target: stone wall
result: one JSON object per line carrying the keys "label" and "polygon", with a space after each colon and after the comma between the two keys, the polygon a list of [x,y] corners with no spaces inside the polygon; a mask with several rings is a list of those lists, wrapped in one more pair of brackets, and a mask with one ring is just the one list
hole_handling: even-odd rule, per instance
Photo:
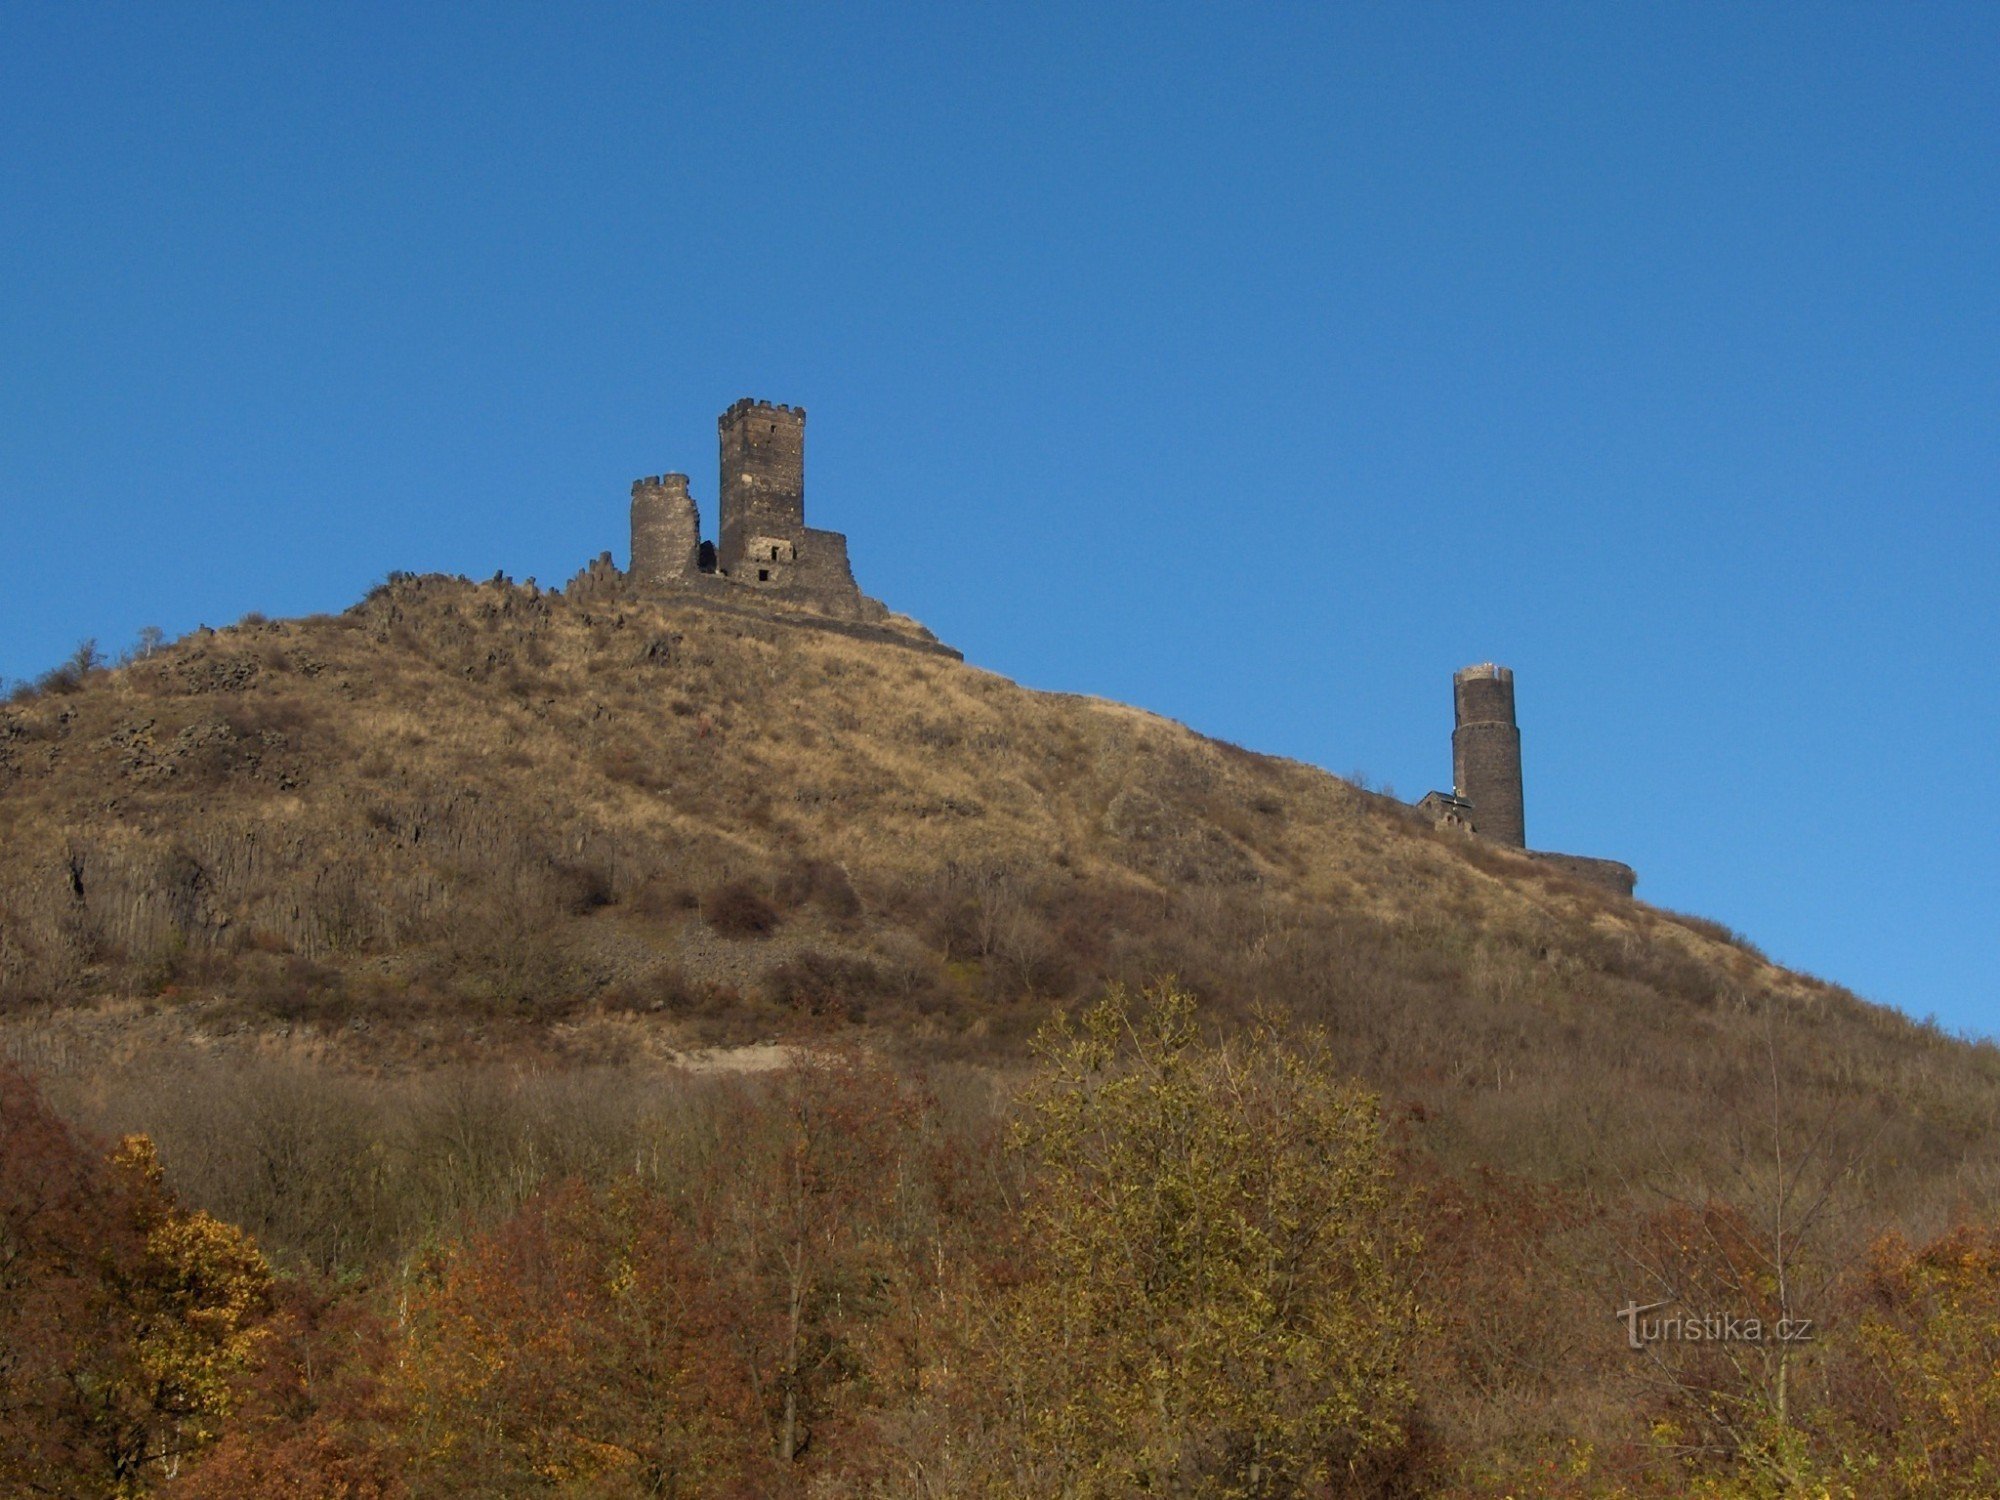
{"label": "stone wall", "polygon": [[572,578],[562,591],[571,602],[605,605],[626,597],[630,592],[628,575],[617,569],[609,551],[605,551]]}
{"label": "stone wall", "polygon": [[1631,897],[1636,890],[1636,872],[1632,867],[1617,861],[1577,855],[1532,851],[1528,857],[1554,867],[1579,880],[1608,889],[1622,896]]}
{"label": "stone wall", "polygon": [[889,610],[879,602],[862,595],[851,569],[847,539],[842,533],[808,528],[803,533],[804,540],[793,576],[794,588],[815,607],[853,620],[886,620]]}
{"label": "stone wall", "polygon": [[1431,790],[1416,805],[1437,827],[1450,829],[1468,834],[1474,831],[1473,809],[1469,803],[1453,795]]}

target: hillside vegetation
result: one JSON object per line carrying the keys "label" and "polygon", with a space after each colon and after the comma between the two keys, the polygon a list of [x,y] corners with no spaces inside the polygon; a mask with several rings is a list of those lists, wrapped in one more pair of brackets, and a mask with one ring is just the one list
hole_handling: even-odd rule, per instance
{"label": "hillside vegetation", "polygon": [[[1545,1494],[1830,1493],[1846,1456],[1932,1442],[1862,1373],[1950,1342],[1923,1323],[1989,1261],[2000,1154],[2000,1057],[1768,961],[1721,925],[1648,907],[1461,835],[1313,767],[1250,753],[1128,706],[1023,688],[923,646],[848,634],[779,612],[584,603],[508,583],[398,578],[343,615],[206,630],[109,671],[84,659],[0,706],[0,1052],[16,1066],[11,1119],[77,1182],[77,1222],[142,1223],[119,1287],[194,1273],[159,1254],[160,1224],[222,1237],[246,1286],[240,1225],[283,1274],[257,1295],[289,1358],[324,1366],[326,1326],[343,1328],[337,1391],[243,1351],[200,1392],[208,1417],[118,1428],[131,1476],[215,1441],[225,1410],[260,1413],[183,1493],[386,1495],[421,1471],[417,1493]],[[1802,1308],[1873,1341],[1708,1365],[1626,1355],[1614,1310],[1665,1288],[1716,1307]],[[638,1335],[648,1354],[732,1373],[631,1421],[668,1436],[642,1454],[577,1411],[552,1454],[493,1427],[495,1409],[613,1374],[588,1363]],[[256,1467],[286,1442],[352,1455],[344,1491]],[[1143,1239],[1156,1264],[1079,1326],[1075,1291]],[[1081,1034],[1044,1029],[1112,994],[1138,994]],[[507,1348],[537,1352],[496,1387],[463,1384]],[[1257,1260],[1303,1221],[1320,1225],[1275,1269]],[[149,1136],[105,1167],[88,1134]],[[1954,1450],[1976,1475],[2000,1418]],[[560,1284],[575,1327],[527,1295]],[[1193,1213],[1204,1235],[1145,1239]],[[1143,1371],[1184,1369],[1170,1396]]]}
{"label": "hillside vegetation", "polygon": [[1955,1170],[1993,1120],[1995,1058],[1768,962],[1723,928],[1620,899],[1492,847],[1430,829],[1399,805],[1310,767],[1242,751],[1135,708],[1036,692],[938,655],[694,607],[587,610],[518,586],[424,577],[385,586],[346,615],[202,632],[121,670],[94,672],[0,709],[0,997],[16,1049],[57,1047],[80,1060],[126,1036],[210,1048],[305,1032],[369,1065],[491,1056],[495,1042],[601,1063],[773,1036],[808,1016],[863,1027],[926,1055],[1006,1060],[1053,1006],[1174,973],[1222,1020],[1267,1002],[1329,1029],[1340,1065],[1464,1136],[1479,1159],[1546,1174],[1704,1147],[1716,1118],[1769,1073],[1767,1031],[1783,1028],[1778,1066],[1800,1107],[1835,1089],[1847,1110],[1892,1119],[1898,1180]]}

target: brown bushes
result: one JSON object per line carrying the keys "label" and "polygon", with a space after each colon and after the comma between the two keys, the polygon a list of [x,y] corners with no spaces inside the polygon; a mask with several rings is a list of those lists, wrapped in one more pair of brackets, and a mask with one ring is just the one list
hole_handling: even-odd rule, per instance
{"label": "brown bushes", "polygon": [[699,910],[701,903],[700,894],[677,878],[662,874],[656,874],[646,879],[634,893],[629,903],[630,908],[635,914],[655,920],[668,919]]}
{"label": "brown bushes", "polygon": [[809,949],[795,955],[769,972],[765,982],[771,1002],[799,1015],[857,1023],[867,1018],[870,1002],[886,988],[882,971],[868,960],[832,955]]}
{"label": "brown bushes", "polygon": [[[1531,1071],[1578,1004],[1564,987],[1589,976],[1533,925],[1457,942],[1451,929],[1320,912],[1240,948],[1256,905],[1212,892],[1152,918],[1194,933],[1224,989],[1266,962],[1341,1021],[1307,1051],[1271,1051],[1244,1032],[1213,1048],[1198,1016],[1173,1016],[1173,1048],[1135,1069],[1118,1026],[1100,1025],[1060,1075],[940,1068],[925,1077],[828,1055],[774,1074],[718,1079],[635,1065],[552,1072],[487,1061],[399,1078],[346,1072],[308,1054],[139,1055],[62,1085],[71,1108],[100,1127],[153,1129],[177,1191],[259,1234],[288,1266],[364,1273],[323,1338],[289,1312],[260,1344],[274,1361],[241,1394],[210,1480],[188,1456],[189,1494],[275,1500],[333,1473],[356,1495],[390,1495],[389,1476],[421,1474],[424,1492],[515,1493],[543,1485],[549,1463],[611,1497],[697,1439],[769,1494],[976,1494],[1094,1453],[1120,1481],[1137,1470],[1129,1434],[1166,1420],[1150,1452],[1181,1451],[1196,1477],[1229,1475],[1242,1454],[1222,1437],[1289,1414],[1294,1434],[1322,1420],[1289,1377],[1265,1388],[1298,1320],[1345,1320],[1370,1290],[1369,1259],[1392,1250],[1416,1302],[1387,1322],[1414,1393],[1368,1383],[1352,1412],[1393,1449],[1393,1466],[1343,1466],[1349,1496],[1776,1494],[1770,1465],[1857,1500],[1979,1493],[2000,1425],[1991,1372],[2000,1240],[1976,1223],[1925,1246],[1874,1237],[1891,1219],[1878,1191],[1864,1214],[1785,1224],[1811,1230],[1820,1335],[1777,1401],[1752,1378],[1768,1351],[1707,1346],[1634,1356],[1613,1313],[1658,1273],[1687,1293],[1690,1314],[1770,1311],[1757,1176],[1718,1159],[1729,1144],[1755,1154],[1776,1118],[1843,1159],[1874,1135],[1873,1101],[1850,1089],[1798,1097],[1770,1083],[1793,1035],[1823,1047],[1827,1028],[1769,1016],[1777,1035],[1725,1031],[1733,1011],[1653,1003],[1640,1016],[1661,1040],[1694,1023],[1676,1097],[1587,1035],[1564,1044],[1617,1091]],[[845,994],[892,994],[907,975],[806,948],[732,1013],[791,1005],[836,1021]],[[1360,1176],[1316,1134],[1300,1100],[1355,1101],[1349,1058],[1404,1079]],[[1657,1164],[1695,1129],[1661,1107],[1697,1107],[1709,1168],[1741,1189],[1662,1206],[1618,1169]],[[1559,1186],[1473,1164],[1573,1136],[1607,1157],[1595,1175],[1572,1159]],[[1339,1259],[1267,1254],[1272,1236],[1326,1223],[1286,1195],[1339,1195]],[[8,1115],[0,1176],[55,1149],[47,1126]],[[1896,1136],[1895,1174],[1936,1173],[1941,1137]],[[1188,1383],[1128,1408],[1117,1393],[1169,1368]],[[1035,1111],[1032,1159],[1004,1150],[1021,1098]],[[1216,1359],[1264,1318],[1287,1340]],[[53,1302],[0,1299],[9,1336]],[[1246,1275],[1285,1294],[1228,1298]],[[55,1177],[15,1171],[40,1202]],[[369,1284],[397,1316],[370,1323]],[[534,1392],[604,1392],[603,1406]],[[663,966],[660,993],[695,985]]]}
{"label": "brown bushes", "polygon": [[645,791],[659,791],[669,784],[657,766],[631,746],[615,745],[606,749],[599,757],[599,766],[605,776],[615,782]]}
{"label": "brown bushes", "polygon": [[701,898],[700,908],[703,918],[713,930],[725,937],[740,939],[763,938],[776,930],[782,920],[780,912],[755,884],[739,878],[714,887]]}
{"label": "brown bushes", "polygon": [[808,859],[793,862],[782,871],[774,883],[774,896],[780,906],[795,911],[810,904],[818,909],[830,921],[838,925],[850,924],[861,915],[862,903],[846,871],[840,864],[830,860]]}
{"label": "brown bushes", "polygon": [[[1922,1196],[1929,1172],[1967,1183],[1993,1141],[1995,1069],[1976,1053],[1714,943],[1723,931],[1662,916],[1475,841],[1438,838],[1409,811],[1300,767],[1213,745],[1134,710],[1025,692],[989,675],[784,624],[641,606],[615,618],[517,587],[401,579],[354,616],[198,635],[59,697],[0,712],[0,1000],[15,1009],[140,994],[186,1008],[186,1026],[309,1027],[372,1061],[527,1039],[609,1009],[640,1019],[614,1028],[636,1045],[774,1034],[805,1012],[864,1011],[890,1044],[1014,1064],[1036,1019],[1103,986],[1179,971],[1224,1025],[1268,1004],[1328,1023],[1342,1066],[1449,1122],[1449,1152],[1542,1174],[1595,1173],[1653,1154],[1693,1155],[1716,1125],[1692,1099],[1733,1084],[1769,996],[1825,1023],[1783,1068],[1871,1099],[1921,1099],[1895,1137],[1910,1168],[1884,1191]],[[679,636],[672,683],[606,670],[663,636]],[[569,1025],[538,1036],[551,1054],[569,1045]],[[498,688],[517,669],[524,698]]]}

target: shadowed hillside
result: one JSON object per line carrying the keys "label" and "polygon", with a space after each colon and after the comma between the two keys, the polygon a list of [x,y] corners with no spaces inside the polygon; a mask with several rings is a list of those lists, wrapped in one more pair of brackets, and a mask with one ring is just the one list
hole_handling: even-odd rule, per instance
{"label": "shadowed hillside", "polygon": [[587,606],[532,589],[431,577],[387,584],[346,614],[201,632],[119,670],[59,674],[0,711],[0,988],[11,1052],[29,1063],[87,1075],[108,1060],[290,1043],[370,1067],[514,1054],[613,1064],[768,1038],[810,1022],[937,1057],[1006,1061],[1053,1006],[1174,972],[1223,1023],[1267,1002],[1329,1028],[1339,1062],[1422,1115],[1448,1154],[1557,1178],[1692,1160],[1777,1077],[1802,1120],[1830,1099],[1883,1165],[1882,1199],[1990,1190],[1997,1058],[1766,961],[1722,928],[1618,898],[1480,842],[1433,831],[1403,807],[1308,766],[1245,752],[1131,707],[1028,690],[928,649],[920,632],[867,640],[776,611]]}

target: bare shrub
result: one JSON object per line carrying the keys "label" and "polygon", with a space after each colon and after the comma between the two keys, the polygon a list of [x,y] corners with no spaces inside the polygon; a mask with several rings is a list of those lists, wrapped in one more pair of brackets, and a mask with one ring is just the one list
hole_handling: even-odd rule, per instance
{"label": "bare shrub", "polygon": [[782,871],[775,882],[774,897],[781,907],[795,911],[811,903],[837,924],[850,923],[861,914],[862,904],[844,868],[835,861],[820,859],[801,859],[793,862]]}
{"label": "bare shrub", "polygon": [[86,680],[103,669],[107,662],[93,637],[82,641],[69,658],[37,679],[36,688],[43,693],[60,696],[74,694],[82,688]]}
{"label": "bare shrub", "polygon": [[663,1012],[673,1016],[688,1016],[704,1008],[710,998],[710,988],[694,981],[680,964],[670,961],[657,964],[641,975],[619,981],[608,987],[600,997],[600,1005],[608,1013],[642,1014]]}
{"label": "bare shrub", "polygon": [[643,882],[628,903],[631,910],[639,915],[657,920],[675,917],[700,909],[701,903],[700,894],[679,880],[663,875],[654,875]]}
{"label": "bare shrub", "polygon": [[630,745],[616,745],[608,748],[599,756],[598,767],[609,780],[645,791],[658,791],[668,783],[655,765]]}
{"label": "bare shrub", "polygon": [[782,918],[778,910],[755,885],[745,879],[735,879],[712,889],[701,900],[702,916],[711,928],[722,936],[741,939],[766,937],[780,925]]}
{"label": "bare shrub", "polygon": [[337,1026],[351,1017],[350,996],[341,970],[292,954],[257,949],[238,962],[225,990],[239,1006],[251,1013],[294,1024]]}
{"label": "bare shrub", "polygon": [[884,988],[883,975],[876,965],[868,961],[806,949],[775,968],[766,976],[766,988],[772,1001],[800,1015],[857,1023],[867,1016],[870,1000]]}
{"label": "bare shrub", "polygon": [[617,897],[611,872],[601,862],[586,860],[555,862],[551,866],[558,890],[557,902],[561,909],[571,915],[581,915],[615,904]]}

